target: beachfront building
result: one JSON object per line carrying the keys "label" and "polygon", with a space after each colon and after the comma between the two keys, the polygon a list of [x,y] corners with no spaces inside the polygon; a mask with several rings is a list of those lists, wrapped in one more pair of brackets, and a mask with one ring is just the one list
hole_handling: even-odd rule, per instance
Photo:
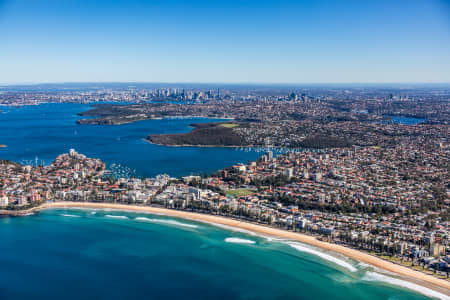
{"label": "beachfront building", "polygon": [[9,200],[7,196],[0,196],[0,208],[1,206],[5,207],[3,206],[8,206],[9,202]]}

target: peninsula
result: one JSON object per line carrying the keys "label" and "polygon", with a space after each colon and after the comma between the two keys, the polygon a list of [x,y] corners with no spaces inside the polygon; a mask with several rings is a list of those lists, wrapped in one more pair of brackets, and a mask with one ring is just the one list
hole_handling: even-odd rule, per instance
{"label": "peninsula", "polygon": [[[115,104],[96,104],[92,109],[78,114],[87,118],[79,119],[76,123],[86,125],[118,125],[145,120],[198,117],[204,118],[229,119],[233,121],[233,127],[224,127],[222,121],[216,124],[200,125],[196,124],[193,131],[185,134],[149,135],[146,139],[152,143],[171,146],[267,146],[281,148],[312,148],[316,149],[378,146],[383,147],[390,147],[397,144],[414,141],[420,144],[423,139],[432,140],[445,140],[448,135],[448,125],[450,121],[448,110],[448,103],[439,98],[425,103],[421,100],[395,101],[366,99],[347,101],[339,99],[329,99],[325,101],[319,97],[313,98],[292,93],[289,98],[273,99],[268,100],[262,97],[250,101],[227,99],[210,99],[199,102],[188,103],[170,102],[158,103],[148,102],[119,105]],[[413,123],[405,124],[394,122],[392,118],[419,120],[420,127]]]}
{"label": "peninsula", "polygon": [[245,141],[233,128],[243,126],[235,123],[198,123],[189,125],[194,128],[190,133],[174,134],[149,135],[147,139],[150,143],[168,146],[208,146],[235,147],[246,146]]}

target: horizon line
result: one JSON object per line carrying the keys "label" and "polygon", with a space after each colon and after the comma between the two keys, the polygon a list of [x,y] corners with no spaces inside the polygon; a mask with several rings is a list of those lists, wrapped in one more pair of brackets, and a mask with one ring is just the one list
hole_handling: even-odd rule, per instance
{"label": "horizon line", "polygon": [[414,82],[403,81],[379,82],[206,82],[198,81],[188,82],[180,81],[182,82],[172,81],[60,81],[48,82],[42,81],[44,82],[22,82],[0,83],[0,87],[16,86],[49,85],[53,84],[57,85],[70,84],[168,84],[172,85],[177,84],[184,84],[182,85],[190,84],[199,85],[203,84],[208,85],[292,85],[362,85],[399,85],[403,84],[418,85],[450,85],[450,81],[438,81],[425,82],[420,81]]}

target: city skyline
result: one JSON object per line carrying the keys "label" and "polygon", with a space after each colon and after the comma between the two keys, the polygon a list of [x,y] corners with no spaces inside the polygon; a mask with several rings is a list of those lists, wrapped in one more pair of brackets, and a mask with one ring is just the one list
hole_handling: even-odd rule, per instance
{"label": "city skyline", "polygon": [[156,1],[120,1],[91,4],[86,1],[61,2],[57,1],[0,1],[0,26],[5,43],[0,50],[0,55],[7,59],[0,61],[0,84],[24,84],[73,82],[229,83],[266,84],[389,83],[450,83],[450,9],[447,1],[410,1],[363,3],[355,1],[310,3],[305,1],[261,2],[252,1],[240,2],[196,1],[187,5],[179,1],[160,2]]}

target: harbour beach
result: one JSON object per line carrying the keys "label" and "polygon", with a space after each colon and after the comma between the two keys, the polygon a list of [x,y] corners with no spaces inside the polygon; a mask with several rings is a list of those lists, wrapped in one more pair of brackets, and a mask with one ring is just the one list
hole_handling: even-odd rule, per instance
{"label": "harbour beach", "polygon": [[[100,209],[109,209],[159,214],[196,221],[203,222],[256,233],[263,236],[279,238],[310,245],[324,250],[338,253],[352,259],[394,274],[401,279],[434,291],[449,299],[450,293],[450,282],[392,263],[371,255],[367,253],[339,245],[317,240],[315,237],[295,232],[288,231],[219,216],[176,210],[154,207],[117,204],[74,202],[51,202],[20,213],[27,214],[44,209],[73,208]],[[398,279],[393,278],[393,283]]]}

